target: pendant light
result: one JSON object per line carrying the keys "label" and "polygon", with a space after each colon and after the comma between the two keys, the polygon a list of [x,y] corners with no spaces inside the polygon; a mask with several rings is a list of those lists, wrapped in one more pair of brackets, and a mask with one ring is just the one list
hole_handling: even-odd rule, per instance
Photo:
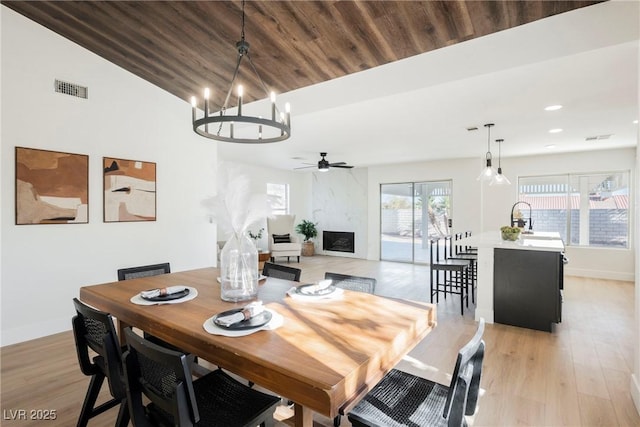
{"label": "pendant light", "polygon": [[501,164],[501,144],[505,139],[495,139],[498,144],[498,154],[499,152],[498,161],[498,167],[496,175],[492,179],[489,185],[510,185],[511,183],[509,179],[502,173]]}
{"label": "pendant light", "polygon": [[482,171],[476,180],[488,181],[492,180],[492,179],[497,173],[495,169],[492,165],[492,155],[490,151],[490,130],[494,125],[493,123],[489,123],[484,125],[488,130],[487,148],[486,159],[486,167]]}
{"label": "pendant light", "polygon": [[[219,141],[235,143],[268,143],[282,141],[288,139],[291,134],[291,127],[290,108],[289,103],[285,104],[285,113],[280,112],[276,105],[276,96],[274,92],[268,93],[267,88],[252,61],[249,52],[249,43],[245,41],[245,1],[242,0],[242,21],[241,40],[236,43],[237,55],[236,67],[224,103],[218,112],[213,111],[209,104],[210,92],[208,88],[204,90],[204,117],[197,118],[197,109],[198,103],[196,98],[192,96],[192,124],[194,132],[204,137]],[[237,85],[237,109],[234,115],[228,111],[229,103],[236,80],[239,74],[241,62],[243,58],[247,59],[254,73],[270,101],[270,111],[265,111],[265,117],[259,116],[243,115],[243,85]]]}

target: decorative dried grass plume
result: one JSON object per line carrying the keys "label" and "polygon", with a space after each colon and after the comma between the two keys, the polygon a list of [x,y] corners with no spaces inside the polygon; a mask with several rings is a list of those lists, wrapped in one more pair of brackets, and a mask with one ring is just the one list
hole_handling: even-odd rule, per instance
{"label": "decorative dried grass plume", "polygon": [[266,194],[252,193],[249,178],[245,175],[241,174],[237,167],[220,163],[217,174],[217,195],[202,202],[205,206],[211,210],[213,217],[223,232],[227,235],[234,233],[238,235],[244,234],[251,225],[271,216],[271,208]]}

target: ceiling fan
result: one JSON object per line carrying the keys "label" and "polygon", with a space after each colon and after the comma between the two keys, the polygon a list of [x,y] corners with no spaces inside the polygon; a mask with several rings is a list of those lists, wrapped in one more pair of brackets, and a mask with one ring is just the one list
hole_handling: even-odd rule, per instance
{"label": "ceiling fan", "polygon": [[[321,172],[325,172],[329,170],[329,168],[344,168],[349,169],[354,167],[345,163],[347,162],[340,162],[330,163],[326,160],[327,152],[320,152],[321,160],[317,164],[317,169]],[[308,166],[296,168],[294,169],[303,169],[307,168],[316,167],[314,166]]]}

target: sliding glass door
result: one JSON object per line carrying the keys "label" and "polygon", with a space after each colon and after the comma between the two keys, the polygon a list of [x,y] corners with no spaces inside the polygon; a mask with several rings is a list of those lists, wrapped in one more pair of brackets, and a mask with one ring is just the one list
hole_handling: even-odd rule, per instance
{"label": "sliding glass door", "polygon": [[451,181],[440,181],[436,182],[413,182],[381,185],[381,240],[380,245],[381,251],[380,260],[416,263],[429,263],[428,244],[430,238],[445,236],[448,232],[447,224],[450,217]]}

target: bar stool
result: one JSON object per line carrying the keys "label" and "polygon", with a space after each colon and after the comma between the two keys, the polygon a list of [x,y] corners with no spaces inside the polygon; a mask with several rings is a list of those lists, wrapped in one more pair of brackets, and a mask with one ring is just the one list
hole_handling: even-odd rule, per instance
{"label": "bar stool", "polygon": [[[439,303],[439,296],[441,292],[446,300],[447,294],[454,294],[460,296],[460,305],[461,315],[464,315],[464,305],[468,306],[468,279],[471,261],[462,259],[453,259],[440,256],[440,239],[430,239],[430,300],[433,304],[433,297],[436,296],[436,303]],[[443,247],[443,251],[446,251],[446,247]]]}
{"label": "bar stool", "polygon": [[451,236],[444,237],[445,243],[445,257],[449,259],[457,259],[470,261],[470,266],[468,273],[468,283],[471,289],[470,291],[472,302],[475,305],[475,294],[477,279],[477,251],[468,251],[465,246],[458,242],[464,238],[461,232],[454,235],[454,242],[452,242]]}

